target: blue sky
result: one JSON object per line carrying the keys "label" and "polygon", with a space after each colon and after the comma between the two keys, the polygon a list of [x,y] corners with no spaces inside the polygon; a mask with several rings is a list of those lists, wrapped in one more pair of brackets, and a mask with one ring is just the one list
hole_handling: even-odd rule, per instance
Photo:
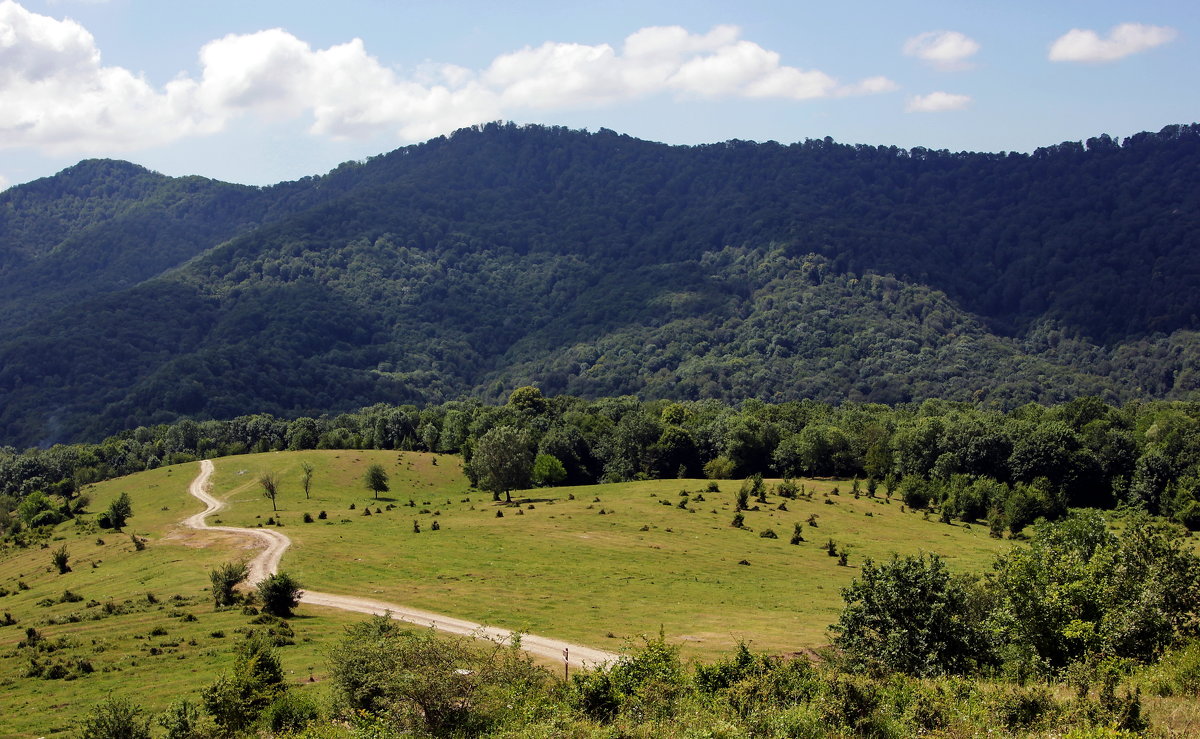
{"label": "blue sky", "polygon": [[477,122],[511,120],[617,131],[667,143],[690,144],[734,139],[792,141],[831,136],[837,141],[979,151],[1028,150],[1106,132],[1117,137],[1197,120],[1200,14],[1195,2],[1149,0],[1136,4],[1097,0],[877,2],[626,2],[590,3],[345,0],[338,3],[265,0],[179,3],[162,0],[0,0],[0,187],[45,176],[88,156],[129,159],[169,175],[198,174],[235,182],[265,184],[308,175]]}

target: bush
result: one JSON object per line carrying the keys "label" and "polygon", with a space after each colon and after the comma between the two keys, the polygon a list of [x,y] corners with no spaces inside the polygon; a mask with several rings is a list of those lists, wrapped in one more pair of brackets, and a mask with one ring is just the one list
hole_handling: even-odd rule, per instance
{"label": "bush", "polygon": [[303,730],[309,723],[315,721],[318,716],[318,711],[316,706],[310,698],[289,691],[283,693],[265,708],[260,719],[264,727],[277,734],[283,732],[295,732]]}
{"label": "bush", "polygon": [[299,603],[302,592],[300,583],[289,575],[285,573],[279,573],[266,578],[257,584],[257,592],[262,605],[262,609],[267,613],[282,617],[288,617],[292,615],[292,611]]}
{"label": "bush", "polygon": [[240,646],[233,667],[204,689],[201,696],[206,710],[225,734],[236,734],[250,727],[257,719],[261,712],[277,698],[286,688],[280,662],[266,636],[255,630]]}
{"label": "bush", "polygon": [[170,705],[158,718],[157,723],[166,731],[166,739],[198,739],[204,735],[201,726],[202,718],[198,706],[189,699],[185,698]]}
{"label": "bush", "polygon": [[778,539],[778,535],[773,531],[775,530],[767,528],[759,533],[760,538],[774,539]]}
{"label": "bush", "polygon": [[735,466],[733,462],[728,458],[723,456],[718,456],[705,464],[703,468],[704,473],[707,478],[715,480],[720,479],[728,479],[732,477]]}
{"label": "bush", "polygon": [[305,512],[302,519],[304,523],[313,523],[313,518],[310,513]]}
{"label": "bush", "polygon": [[131,501],[127,493],[123,492],[113,501],[101,518],[101,527],[106,527],[104,522],[107,522],[107,527],[120,530],[127,522],[128,518],[132,517],[132,512]]}
{"label": "bush", "polygon": [[149,719],[141,717],[142,709],[124,698],[110,698],[95,706],[80,722],[78,730],[79,739],[150,739]]}
{"label": "bush", "polygon": [[[885,668],[919,676],[968,672],[976,666],[991,660],[990,643],[979,616],[972,612],[970,595],[963,581],[951,577],[939,555],[894,556],[888,563],[877,565],[869,559],[864,562],[860,578],[842,592],[845,606],[838,622],[832,629],[836,634],[835,643],[854,661],[879,664]],[[827,549],[832,555],[837,549],[830,539]]]}
{"label": "bush", "polygon": [[348,628],[344,637],[334,646],[329,655],[332,682],[349,708],[356,712],[385,713],[403,728],[420,735],[474,736],[488,733],[482,730],[494,716],[520,715],[526,711],[520,704],[525,700],[541,708],[550,677],[513,644],[491,644],[462,637],[435,635],[427,629],[408,632],[387,616],[376,616]]}
{"label": "bush", "polygon": [[229,562],[219,566],[210,572],[211,590],[214,598],[215,606],[219,608],[233,605],[238,601],[233,589],[248,576],[248,569],[245,562]]}
{"label": "bush", "polygon": [[72,571],[69,565],[69,553],[65,543],[52,553],[52,562],[60,574],[65,574]]}

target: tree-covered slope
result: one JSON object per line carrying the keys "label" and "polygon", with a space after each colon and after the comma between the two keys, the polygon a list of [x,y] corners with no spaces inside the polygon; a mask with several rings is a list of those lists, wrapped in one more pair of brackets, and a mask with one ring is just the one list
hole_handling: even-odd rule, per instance
{"label": "tree-covered slope", "polygon": [[[184,415],[221,417],[262,410],[285,415],[346,409],[377,401],[438,400],[470,393],[496,398],[520,383],[586,395],[901,401],[935,396],[1005,405],[1097,393],[1115,401],[1137,396],[1184,397],[1194,390],[1198,298],[1191,289],[1200,259],[1200,127],[1173,127],[1118,143],[1104,137],[1032,154],[960,154],[810,141],[790,146],[741,142],[674,148],[605,132],[490,125],[344,166],[324,176],[262,189],[169,179],[169,192],[196,185],[203,192],[180,200],[128,200],[122,213],[83,227],[83,215],[63,215],[47,223],[55,235],[24,245],[34,220],[4,232],[19,262],[49,265],[57,248],[74,267],[119,274],[126,244],[144,269],[126,290],[109,281],[96,299],[78,296],[0,333],[0,440],[19,443],[75,438]],[[143,256],[158,249],[194,258],[178,270]],[[76,197],[61,210],[119,208]]]}

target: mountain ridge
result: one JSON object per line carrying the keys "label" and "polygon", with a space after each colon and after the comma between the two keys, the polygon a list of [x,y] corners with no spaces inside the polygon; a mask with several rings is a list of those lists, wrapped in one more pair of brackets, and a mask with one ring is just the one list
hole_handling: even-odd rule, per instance
{"label": "mountain ridge", "polygon": [[[1200,268],[1200,126],[1176,126],[1120,142],[1104,137],[1017,154],[980,154],[842,145],[827,139],[786,145],[739,142],[676,148],[605,131],[590,134],[555,128],[490,124],[342,166],[322,176],[257,189],[186,178],[153,181],[162,207],[129,206],[140,216],[84,228],[73,266],[104,245],[131,244],[131,285],[93,279],[87,290],[50,280],[58,300],[11,294],[30,307],[0,326],[0,442],[29,443],[98,436],[126,426],[266,410],[281,415],[330,413],[379,401],[412,402],[473,395],[493,398],[522,383],[586,395],[905,401],[941,396],[1006,405],[1095,394],[1116,401],[1137,397],[1188,397],[1194,390],[1197,298],[1187,287]],[[158,263],[144,256],[157,242],[176,250]],[[18,186],[0,196],[0,214],[26,192]],[[89,367],[71,368],[72,356],[86,356]],[[0,244],[17,232],[2,221]]]}

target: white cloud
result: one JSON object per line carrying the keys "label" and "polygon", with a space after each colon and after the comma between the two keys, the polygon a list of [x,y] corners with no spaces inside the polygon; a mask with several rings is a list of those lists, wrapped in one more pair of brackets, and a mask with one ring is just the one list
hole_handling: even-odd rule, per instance
{"label": "white cloud", "polygon": [[125,68],[104,66],[92,35],[79,24],[29,12],[13,0],[0,2],[0,147],[37,147],[55,154],[136,149],[162,144],[179,138],[219,131],[235,118],[247,116],[269,121],[309,118],[311,134],[336,138],[359,138],[385,133],[415,140],[522,111],[558,110],[607,105],[657,95],[691,98],[807,99],[888,92],[897,86],[883,76],[844,86],[825,72],[786,66],[778,53],[741,38],[735,26],[718,26],[701,35],[677,26],[643,28],[628,36],[620,47],[551,42],[501,55],[478,72],[455,65],[427,63],[405,77],[370,54],[360,38],[320,50],[282,29],[230,35],[205,44],[199,51],[199,79],[183,75],[159,89]]}
{"label": "white cloud", "polygon": [[1051,61],[1096,62],[1114,61],[1170,42],[1177,36],[1175,28],[1131,23],[1125,23],[1112,28],[1107,38],[1103,39],[1093,30],[1073,29],[1056,40],[1051,46],[1048,57]]}
{"label": "white cloud", "polygon": [[128,150],[150,146],[187,135],[215,130],[219,122],[194,107],[191,94],[194,84],[184,79],[174,81],[157,91],[142,78],[120,67],[104,67],[90,32],[71,20],[60,21],[28,11],[11,0],[0,1],[0,111],[0,147],[35,146],[55,155],[100,150]]}
{"label": "white cloud", "polygon": [[10,180],[6,177],[4,175],[0,175],[0,192],[6,190],[10,185]]}
{"label": "white cloud", "polygon": [[904,54],[915,57],[943,69],[964,69],[970,66],[967,59],[979,51],[981,45],[971,38],[957,31],[929,31],[907,39],[902,48]]}
{"label": "white cloud", "polygon": [[858,95],[877,94],[889,92],[899,89],[899,85],[889,78],[882,76],[876,76],[864,79],[857,83],[839,88],[838,93],[841,96],[849,96]]}
{"label": "white cloud", "polygon": [[968,106],[972,99],[971,96],[938,91],[922,96],[914,96],[909,99],[906,106],[906,112],[942,112],[960,110]]}

